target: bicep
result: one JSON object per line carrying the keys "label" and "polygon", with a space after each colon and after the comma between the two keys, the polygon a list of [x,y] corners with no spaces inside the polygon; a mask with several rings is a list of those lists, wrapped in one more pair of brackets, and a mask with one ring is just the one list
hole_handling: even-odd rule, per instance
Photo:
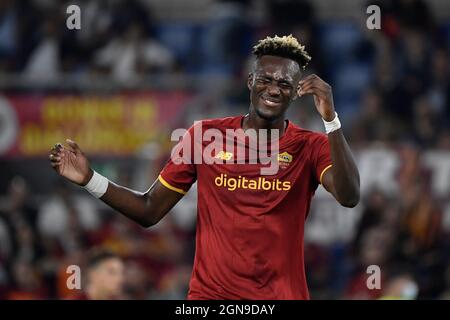
{"label": "bicep", "polygon": [[184,194],[181,193],[168,188],[164,185],[163,185],[159,179],[157,179],[150,188],[145,194],[147,199],[148,205],[152,208],[153,216],[156,220],[155,223],[162,219],[180,200]]}
{"label": "bicep", "polygon": [[336,198],[336,193],[334,183],[333,172],[332,174],[333,167],[331,166],[326,170],[324,171],[321,179],[321,183],[324,188]]}

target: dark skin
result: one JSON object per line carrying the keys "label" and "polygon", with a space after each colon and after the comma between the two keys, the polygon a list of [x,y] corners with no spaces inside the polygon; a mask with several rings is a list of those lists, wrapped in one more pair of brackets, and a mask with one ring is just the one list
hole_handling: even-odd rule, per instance
{"label": "dark skin", "polygon": [[[280,137],[285,131],[285,114],[291,102],[299,97],[306,95],[313,95],[315,107],[324,120],[331,121],[335,118],[335,111],[331,86],[315,74],[309,75],[302,79],[299,65],[295,61],[285,58],[270,56],[263,56],[257,60],[253,72],[249,74],[247,84],[251,94],[251,103],[249,117],[244,120],[244,129],[252,128],[257,129],[269,128],[280,129]],[[328,134],[332,162],[333,166],[324,173],[322,180],[324,188],[333,195],[340,204],[346,207],[354,207],[358,204],[360,197],[360,182],[359,173],[351,152],[341,129]],[[263,99],[268,99],[277,104],[268,105]]]}
{"label": "dark skin", "polygon": [[[129,189],[111,182],[109,184],[106,192],[100,199],[112,208],[144,227],[149,227],[159,222],[183,196],[183,195],[169,189],[156,180],[149,189],[143,193]],[[76,143],[68,139],[67,141],[67,147],[57,144],[51,151],[49,156],[52,166],[59,174],[72,182],[81,186],[85,186],[89,181],[94,173],[90,166],[87,158]]]}
{"label": "dark skin", "polygon": [[[333,120],[335,115],[331,87],[316,75],[310,75],[302,79],[299,64],[291,59],[269,56],[263,56],[256,61],[254,71],[249,74],[248,83],[251,101],[250,105],[249,116],[244,119],[243,125],[244,129],[280,129],[280,137],[285,131],[285,113],[291,102],[299,96],[311,94],[314,98],[316,109],[327,122]],[[137,192],[110,182],[106,192],[100,199],[114,209],[143,226],[148,227],[154,225],[164,217],[184,195],[169,189],[156,180],[145,193]],[[352,155],[341,129],[328,134],[333,166],[324,173],[322,180],[324,188],[333,195],[340,204],[347,207],[355,207],[359,201],[359,174]],[[90,167],[88,159],[76,143],[68,139],[66,147],[60,144],[51,149],[49,157],[52,166],[59,175],[80,186],[85,186],[93,176],[93,171]]]}

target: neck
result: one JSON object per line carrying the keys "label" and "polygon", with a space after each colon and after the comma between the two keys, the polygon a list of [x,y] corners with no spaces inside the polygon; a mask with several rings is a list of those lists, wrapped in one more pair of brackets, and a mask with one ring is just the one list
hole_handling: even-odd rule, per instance
{"label": "neck", "polygon": [[[243,122],[243,126],[242,126],[244,130],[250,129],[254,129],[258,132],[259,129],[278,129],[280,134],[279,135],[280,137],[284,134],[285,130],[286,124],[284,116],[274,120],[270,120],[264,119],[258,116],[254,109],[251,106],[248,116],[244,118]],[[268,134],[270,135],[270,130]]]}

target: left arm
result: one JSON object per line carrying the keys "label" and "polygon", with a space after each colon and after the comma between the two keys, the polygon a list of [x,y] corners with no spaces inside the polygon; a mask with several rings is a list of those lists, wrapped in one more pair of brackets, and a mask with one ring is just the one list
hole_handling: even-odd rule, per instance
{"label": "left arm", "polygon": [[[360,197],[360,179],[358,170],[349,147],[341,129],[328,133],[328,139],[330,147],[332,162],[332,167],[325,171],[322,178],[322,183],[325,189],[333,195],[340,204],[346,207],[354,207],[358,204]],[[313,94],[316,108],[325,121],[332,121],[335,116],[335,112],[331,86],[316,75],[313,74],[300,81],[299,84],[298,95]]]}
{"label": "left arm", "polygon": [[331,151],[332,167],[324,172],[322,179],[322,183],[325,189],[333,195],[340,204],[346,207],[354,207],[358,204],[360,196],[360,182],[359,173],[353,158],[352,154],[341,129],[335,131],[328,134],[328,139]]}

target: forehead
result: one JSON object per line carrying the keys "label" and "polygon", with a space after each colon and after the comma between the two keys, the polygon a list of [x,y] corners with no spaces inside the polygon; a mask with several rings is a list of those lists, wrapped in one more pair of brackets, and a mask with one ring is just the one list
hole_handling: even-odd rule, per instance
{"label": "forehead", "polygon": [[265,55],[256,60],[255,65],[255,74],[260,75],[266,75],[274,77],[276,79],[284,79],[293,80],[300,75],[300,69],[298,63],[290,59],[276,56]]}
{"label": "forehead", "polygon": [[115,257],[109,257],[97,263],[93,268],[95,270],[103,270],[108,269],[112,267],[121,267],[122,263],[122,262],[119,258]]}

